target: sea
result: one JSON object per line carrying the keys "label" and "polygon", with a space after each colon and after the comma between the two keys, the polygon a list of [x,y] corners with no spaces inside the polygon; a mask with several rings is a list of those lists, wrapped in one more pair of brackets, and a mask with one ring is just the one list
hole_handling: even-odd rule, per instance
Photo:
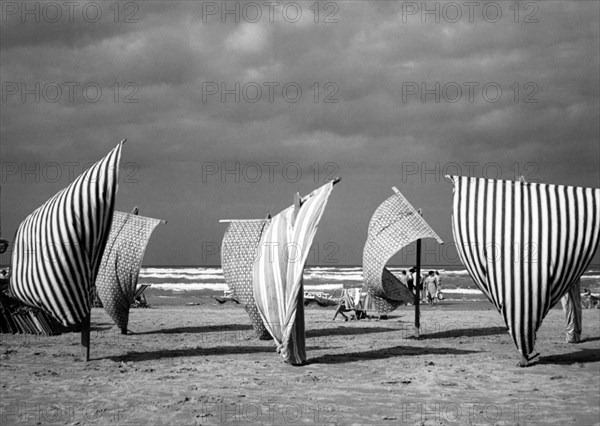
{"label": "sea", "polygon": [[[223,295],[228,288],[224,278],[222,269],[218,266],[146,266],[141,269],[138,284],[151,284],[152,293],[161,298],[177,297],[181,298],[186,292],[216,295]],[[357,288],[362,287],[363,276],[361,266],[306,266],[304,272],[304,291],[324,292],[334,296],[340,295],[343,289]],[[442,290],[446,299],[471,301],[487,300],[483,294],[476,286],[466,270],[459,267],[437,269],[440,273]],[[600,266],[594,266],[586,271],[581,280],[581,289],[588,288],[593,293],[600,293]],[[387,267],[393,273],[398,276],[403,269],[409,269],[409,267],[397,266]],[[423,274],[435,268],[424,268]]]}

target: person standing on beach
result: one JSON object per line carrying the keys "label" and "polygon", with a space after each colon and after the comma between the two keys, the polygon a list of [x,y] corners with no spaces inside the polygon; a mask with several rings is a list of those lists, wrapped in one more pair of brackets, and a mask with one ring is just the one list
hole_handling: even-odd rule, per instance
{"label": "person standing on beach", "polygon": [[424,280],[427,303],[432,306],[433,306],[435,302],[435,298],[437,294],[437,282],[436,277],[434,271],[429,271],[428,275]]}
{"label": "person standing on beach", "polygon": [[[415,275],[416,271],[415,267],[409,269],[409,273],[407,281],[408,287],[412,292],[416,292],[417,297],[420,299],[422,298],[423,282],[423,276],[417,277]],[[419,280],[416,282],[417,279]]]}
{"label": "person standing on beach", "polygon": [[415,270],[414,268],[410,268],[407,277],[407,285],[409,290],[414,293],[414,276]]}
{"label": "person standing on beach", "polygon": [[408,278],[406,270],[402,270],[401,273],[400,278],[399,278],[402,283],[406,286],[408,286]]}
{"label": "person standing on beach", "polygon": [[436,270],[435,273],[435,278],[437,290],[437,292],[435,296],[436,299],[442,300],[442,298],[440,296],[442,292],[441,289],[441,278],[438,270]]}
{"label": "person standing on beach", "polygon": [[582,326],[582,310],[580,288],[580,280],[578,280],[561,299],[561,303],[565,314],[566,323],[565,330],[567,343],[579,343],[581,338]]}

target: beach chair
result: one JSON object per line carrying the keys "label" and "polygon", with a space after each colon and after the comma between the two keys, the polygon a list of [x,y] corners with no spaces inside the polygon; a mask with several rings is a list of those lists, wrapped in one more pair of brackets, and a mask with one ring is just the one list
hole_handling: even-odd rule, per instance
{"label": "beach chair", "polygon": [[145,308],[148,307],[148,304],[144,293],[152,286],[149,284],[140,284],[137,288],[136,292],[134,296],[134,301],[131,307],[141,308]]}
{"label": "beach chair", "polygon": [[219,304],[223,304],[229,301],[231,301],[237,304],[241,304],[240,303],[234,296],[234,292],[232,290],[226,289],[225,289],[222,297],[214,296],[213,297]]}
{"label": "beach chair", "polygon": [[350,319],[358,320],[367,318],[367,314],[363,302],[360,288],[353,289],[343,289],[334,315],[331,321],[334,321],[339,313],[347,322],[349,318],[344,314],[347,312],[353,312]]}

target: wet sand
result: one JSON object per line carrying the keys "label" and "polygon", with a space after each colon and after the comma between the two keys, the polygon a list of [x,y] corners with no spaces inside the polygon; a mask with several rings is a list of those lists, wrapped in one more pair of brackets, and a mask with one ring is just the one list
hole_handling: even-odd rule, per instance
{"label": "wet sand", "polygon": [[333,308],[308,307],[306,313],[308,366],[294,367],[283,363],[271,342],[256,339],[244,309],[234,304],[219,305],[208,298],[190,298],[183,295],[177,304],[164,303],[150,296],[153,309],[131,309],[130,328],[137,334],[122,336],[101,308],[92,310],[91,362],[82,362],[78,333],[51,337],[1,335],[0,349],[1,399],[1,424],[8,424],[304,424],[532,424],[581,425],[600,424],[600,310],[584,310],[583,342],[576,345],[564,343],[564,317],[561,309],[552,309],[538,333],[537,348],[542,358],[531,368],[517,368],[518,353],[500,318],[487,302],[446,302],[434,307],[423,306],[421,339],[414,339],[412,307],[401,307],[386,320],[332,321]]}

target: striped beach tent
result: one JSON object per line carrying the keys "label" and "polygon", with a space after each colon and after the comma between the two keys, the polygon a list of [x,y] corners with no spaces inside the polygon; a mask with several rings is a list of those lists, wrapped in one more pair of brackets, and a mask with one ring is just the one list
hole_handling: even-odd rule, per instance
{"label": "striped beach tent", "polygon": [[324,211],[335,181],[331,181],[302,199],[296,194],[294,205],[274,216],[266,226],[260,241],[259,256],[253,267],[254,279],[254,295],[258,310],[265,326],[277,344],[277,351],[285,361],[293,365],[302,365],[306,362],[304,312],[303,271],[318,224]]}
{"label": "striped beach tent", "polygon": [[363,252],[363,287],[371,299],[371,303],[380,314],[391,312],[401,305],[414,302],[414,294],[390,271],[385,266],[392,256],[412,242],[424,238],[435,238],[439,244],[444,243],[418,212],[395,187],[391,189],[396,193],[384,201],[376,210],[371,219],[368,230],[368,235]]}
{"label": "striped beach tent", "polygon": [[116,211],[113,216],[112,225],[96,281],[96,288],[104,309],[123,332],[127,331],[130,307],[134,300],[136,292],[139,274],[147,244],[156,226],[164,221],[157,219]]}
{"label": "striped beach tent", "polygon": [[254,330],[259,339],[268,340],[272,338],[265,326],[259,312],[254,298],[253,277],[253,266],[257,259],[258,249],[262,234],[268,219],[232,220],[229,225],[224,235],[221,250],[221,260],[224,277],[233,297],[240,302],[249,315]]}
{"label": "striped beach tent", "polygon": [[93,165],[66,187],[28,216],[19,226],[12,255],[12,272],[10,282],[10,290],[13,296],[23,303],[39,308],[51,314],[64,326],[82,325],[90,314],[92,292],[112,223],[122,142],[105,157]]}
{"label": "striped beach tent", "polygon": [[522,357],[520,365],[525,367],[536,355],[534,349],[537,331],[548,312],[579,279],[588,267],[598,246],[600,235],[600,189],[455,176],[447,176],[454,183],[454,194],[452,228],[459,256],[476,284],[502,315],[512,338]]}

